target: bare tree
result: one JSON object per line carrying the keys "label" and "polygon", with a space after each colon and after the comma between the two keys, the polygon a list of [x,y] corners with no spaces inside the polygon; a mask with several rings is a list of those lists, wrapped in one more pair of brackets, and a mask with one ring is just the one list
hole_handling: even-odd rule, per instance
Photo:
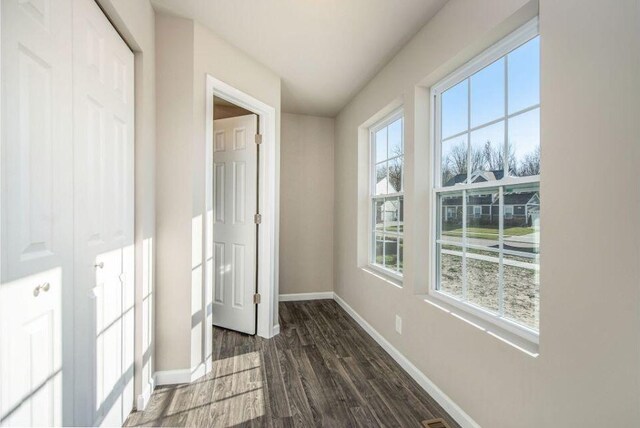
{"label": "bare tree", "polygon": [[526,155],[518,167],[516,172],[518,176],[523,176],[540,175],[540,149],[538,146],[534,151]]}
{"label": "bare tree", "polygon": [[491,143],[491,141],[486,141],[484,148],[484,158],[487,171],[488,170],[498,170],[502,168],[502,162],[503,156],[501,152],[500,148],[494,148]]}
{"label": "bare tree", "polygon": [[383,164],[379,164],[376,168],[376,183],[378,183],[387,177],[387,168],[386,163],[381,163]]}
{"label": "bare tree", "polygon": [[389,161],[389,183],[393,188],[397,192],[401,191],[402,185],[402,177],[403,163],[400,157]]}
{"label": "bare tree", "polygon": [[448,158],[447,163],[453,175],[463,174],[467,174],[468,154],[467,147],[465,143],[460,143],[453,148]]}

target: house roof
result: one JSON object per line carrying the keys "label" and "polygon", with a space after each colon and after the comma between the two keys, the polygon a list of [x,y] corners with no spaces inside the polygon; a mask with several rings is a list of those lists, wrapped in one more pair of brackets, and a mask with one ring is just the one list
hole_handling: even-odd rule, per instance
{"label": "house roof", "polygon": [[[505,195],[505,205],[524,205],[532,203],[538,203],[537,198],[538,192],[523,192],[519,193],[510,193]],[[498,206],[501,198],[497,197],[493,198],[493,194],[482,194],[478,195],[469,195],[467,205],[491,205]],[[462,206],[462,196],[454,196],[452,197],[444,197],[442,204],[444,206]]]}
{"label": "house roof", "polygon": [[[491,170],[489,171],[477,171],[472,174],[471,182],[474,183],[493,181],[502,179],[504,175],[504,170]],[[445,183],[445,187],[453,186],[459,184],[464,184],[467,179],[467,174],[457,174],[451,178]]]}
{"label": "house roof", "polygon": [[376,194],[379,195],[390,193],[398,193],[398,191],[389,180],[385,177],[376,183]]}
{"label": "house roof", "polygon": [[[493,198],[491,194],[481,195],[470,195],[468,198],[468,205],[491,205]],[[462,196],[456,196],[454,197],[449,197],[443,198],[443,206],[458,206],[462,205]]]}
{"label": "house roof", "polygon": [[[522,192],[520,193],[509,193],[504,196],[505,200],[504,203],[507,205],[524,205],[528,204],[533,198],[537,196],[537,192]],[[499,205],[499,198],[496,198],[494,205]]]}

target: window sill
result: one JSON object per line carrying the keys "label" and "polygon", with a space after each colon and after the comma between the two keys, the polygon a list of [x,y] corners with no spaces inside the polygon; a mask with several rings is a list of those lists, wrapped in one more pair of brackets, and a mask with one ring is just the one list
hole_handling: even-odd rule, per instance
{"label": "window sill", "polygon": [[499,340],[525,353],[534,358],[539,356],[539,345],[537,340],[532,340],[514,332],[500,325],[494,321],[490,321],[473,313],[470,308],[465,308],[466,303],[458,302],[454,303],[455,299],[450,298],[440,292],[431,289],[429,294],[419,296],[427,303],[457,318]]}
{"label": "window sill", "polygon": [[361,268],[363,271],[380,279],[398,288],[402,288],[403,280],[402,276],[396,275],[382,268],[370,264],[362,267]]}

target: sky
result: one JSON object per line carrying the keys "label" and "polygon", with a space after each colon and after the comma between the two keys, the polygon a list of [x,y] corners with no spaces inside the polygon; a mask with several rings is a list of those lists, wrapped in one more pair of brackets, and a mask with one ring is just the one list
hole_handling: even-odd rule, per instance
{"label": "sky", "polygon": [[[508,115],[539,104],[539,36],[538,36],[453,87],[442,94],[442,140],[454,135],[482,125],[505,116],[505,60],[508,65]],[[511,118],[508,124],[508,137],[515,151],[518,160],[525,155],[534,151],[539,145],[539,108]],[[501,121],[485,128],[481,128],[471,133],[471,143],[474,148],[484,145],[487,140],[495,144],[503,144],[505,122]],[[443,141],[443,160],[450,148],[461,142],[466,142],[466,135],[447,141]],[[469,107],[471,124],[469,125]]]}

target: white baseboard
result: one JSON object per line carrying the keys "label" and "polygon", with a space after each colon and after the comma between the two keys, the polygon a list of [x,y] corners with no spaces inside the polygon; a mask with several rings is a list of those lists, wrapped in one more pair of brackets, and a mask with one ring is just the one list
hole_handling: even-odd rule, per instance
{"label": "white baseboard", "polygon": [[441,390],[423,373],[414,365],[400,352],[339,296],[335,294],[334,299],[395,361],[433,398],[437,401],[448,414],[459,424],[463,427],[476,428],[481,427],[467,414],[449,397]]}
{"label": "white baseboard", "polygon": [[155,373],[156,383],[159,386],[164,385],[168,385],[188,383],[191,381],[191,370],[187,369],[180,369],[174,370],[159,371]]}
{"label": "white baseboard", "polygon": [[278,335],[280,332],[280,325],[278,324],[274,326],[273,325],[272,332],[272,337]]}
{"label": "white baseboard", "polygon": [[208,363],[201,363],[197,366],[191,369],[183,369],[160,371],[156,372],[154,376],[155,378],[155,382],[157,386],[190,383],[205,375],[211,368],[212,364]]}
{"label": "white baseboard", "polygon": [[305,293],[283,294],[279,294],[279,301],[283,302],[290,301],[305,301],[309,300],[334,299],[334,293],[330,291],[331,292],[323,292]]}
{"label": "white baseboard", "polygon": [[147,383],[142,393],[137,397],[136,410],[139,411],[144,411],[148,404],[152,394],[155,388],[155,378],[156,377],[152,376]]}

